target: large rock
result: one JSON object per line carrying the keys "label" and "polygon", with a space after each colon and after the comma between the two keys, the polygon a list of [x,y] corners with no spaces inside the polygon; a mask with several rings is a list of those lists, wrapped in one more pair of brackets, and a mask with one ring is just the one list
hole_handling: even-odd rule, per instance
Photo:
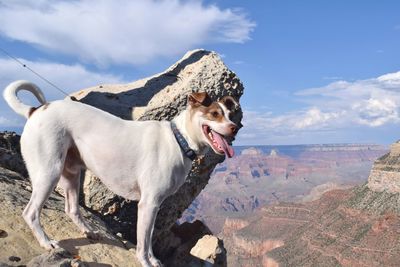
{"label": "large rock", "polygon": [[0,165],[6,168],[14,171],[21,174],[22,176],[27,177],[27,171],[23,160],[21,154],[19,141],[21,137],[14,132],[10,132],[4,131],[6,132],[0,132]]}
{"label": "large rock", "polygon": [[400,193],[400,141],[399,141],[391,145],[390,152],[376,160],[372,169],[370,175],[368,179],[368,188],[375,192],[385,192],[394,194],[395,193]]}
{"label": "large rock", "polygon": [[[227,68],[216,53],[203,50],[195,50],[189,52],[180,60],[162,73],[132,83],[121,85],[102,85],[78,91],[72,94],[83,102],[100,108],[124,119],[133,120],[170,120],[186,108],[187,96],[192,92],[207,91],[213,100],[229,94],[239,100],[243,92],[243,85],[235,74]],[[155,249],[161,257],[171,253],[168,236],[171,228],[180,217],[182,213],[190,204],[207,184],[211,173],[216,165],[224,159],[210,151],[207,155],[194,161],[193,167],[184,184],[177,193],[164,201],[157,217],[154,236]],[[116,232],[121,232],[124,237],[134,241],[136,237],[136,203],[128,201],[115,195],[102,185],[98,179],[87,171],[84,184],[84,204],[89,208],[99,213]],[[240,125],[242,114],[240,110],[234,115],[233,120]]]}
{"label": "large rock", "polygon": [[[227,265],[226,250],[223,244],[223,241],[212,235],[210,230],[202,221],[197,220],[191,223],[186,222],[180,225],[174,225],[171,230],[173,234],[171,235],[175,238],[175,242],[171,242],[171,246],[175,248],[168,256],[164,262],[165,266],[182,267],[197,267],[208,266],[223,267]],[[172,241],[173,237],[168,239]]]}
{"label": "large rock", "polygon": [[203,260],[205,263],[200,266],[226,266],[226,251],[221,240],[214,236],[210,235],[205,235],[197,242],[195,246],[191,249],[190,254],[199,259]]}
{"label": "large rock", "polygon": [[183,58],[163,72],[155,75],[132,83],[120,85],[101,85],[81,90],[73,94],[77,98],[83,102],[92,105],[109,112],[124,119],[143,120],[170,120],[186,107],[187,95],[192,92],[203,91],[207,91],[214,100],[226,95],[230,95],[239,99],[243,92],[243,86],[236,74],[228,69],[217,54],[213,52],[202,50],[194,50],[185,54]]}

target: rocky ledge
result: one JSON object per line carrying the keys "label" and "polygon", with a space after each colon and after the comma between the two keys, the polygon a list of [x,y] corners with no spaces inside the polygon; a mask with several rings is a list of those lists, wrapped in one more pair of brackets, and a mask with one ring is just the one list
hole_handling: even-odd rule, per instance
{"label": "rocky ledge", "polygon": [[385,191],[389,193],[400,193],[400,141],[399,141],[391,145],[390,152],[384,155],[375,161],[374,166],[372,169],[368,179],[368,187],[373,191],[377,192],[381,192]]}
{"label": "rocky ledge", "polygon": [[372,191],[379,192],[396,193],[400,193],[400,141],[399,141],[391,145],[390,152],[381,157],[377,160],[375,162],[368,179],[368,186]]}

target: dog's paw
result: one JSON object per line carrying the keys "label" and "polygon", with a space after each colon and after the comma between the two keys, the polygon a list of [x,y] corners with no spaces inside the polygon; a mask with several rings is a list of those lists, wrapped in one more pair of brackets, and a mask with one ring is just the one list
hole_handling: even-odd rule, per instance
{"label": "dog's paw", "polygon": [[101,238],[101,233],[100,235],[99,231],[86,231],[88,232],[84,232],[84,234],[88,239],[95,240],[100,240]]}
{"label": "dog's paw", "polygon": [[155,257],[151,257],[150,259],[150,263],[151,263],[153,267],[161,267],[165,266],[160,262],[162,261],[160,261],[156,258]]}

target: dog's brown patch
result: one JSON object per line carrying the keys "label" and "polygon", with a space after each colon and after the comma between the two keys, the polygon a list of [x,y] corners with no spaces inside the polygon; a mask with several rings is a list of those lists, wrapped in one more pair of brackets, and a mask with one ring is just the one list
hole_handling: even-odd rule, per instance
{"label": "dog's brown patch", "polygon": [[196,93],[191,93],[188,97],[188,101],[191,106],[209,106],[213,103],[211,98],[210,97],[207,93],[208,92],[194,92]]}
{"label": "dog's brown patch", "polygon": [[31,107],[28,113],[28,118],[30,118],[33,114],[38,108],[39,107]]}
{"label": "dog's brown patch", "polygon": [[217,104],[219,103],[214,102],[208,107],[204,110],[204,113],[208,120],[213,121],[222,122],[225,120],[224,113],[223,109]]}
{"label": "dog's brown patch", "polygon": [[199,92],[197,93],[193,93],[188,96],[188,103],[191,107],[190,112],[190,118],[197,112],[201,112],[207,119],[211,121],[222,122],[226,120],[225,115],[224,109],[219,105],[221,104],[225,106],[230,112],[234,112],[238,104],[234,98],[230,96],[226,96],[222,98],[217,102],[213,102],[210,96],[205,92]]}
{"label": "dog's brown patch", "polygon": [[32,113],[36,113],[34,112],[37,111],[37,110],[42,108],[43,111],[47,109],[50,104],[51,103],[46,103],[43,105],[41,105],[37,107],[31,107],[28,114],[28,118],[29,118],[34,114]]}
{"label": "dog's brown patch", "polygon": [[209,106],[199,105],[192,106],[190,110],[190,117],[192,118],[196,112],[201,112],[208,120],[213,121],[221,122],[225,119],[223,110],[219,105],[217,102],[212,102]]}
{"label": "dog's brown patch", "polygon": [[44,103],[46,104],[42,105],[42,109],[45,110],[47,109],[50,104],[51,103]]}

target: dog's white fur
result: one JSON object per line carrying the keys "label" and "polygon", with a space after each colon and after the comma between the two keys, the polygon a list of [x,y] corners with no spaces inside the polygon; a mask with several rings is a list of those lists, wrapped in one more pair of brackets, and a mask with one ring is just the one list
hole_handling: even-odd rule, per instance
{"label": "dog's white fur", "polygon": [[[115,193],[127,199],[138,200],[137,247],[137,257],[143,266],[161,266],[161,262],[154,257],[151,244],[153,228],[157,212],[164,199],[175,192],[183,183],[193,164],[183,153],[172,132],[169,121],[129,121],[121,119],[91,106],[67,99],[48,103],[38,87],[28,81],[15,81],[4,90],[4,98],[12,109],[28,119],[21,137],[21,149],[32,183],[32,196],[23,213],[24,218],[42,247],[49,249],[58,247],[57,241],[51,240],[43,230],[40,221],[40,213],[44,203],[58,182],[65,192],[65,211],[82,232],[91,237],[95,237],[95,232],[84,220],[79,211],[78,201],[79,179],[81,169],[88,168],[101,179],[104,184]],[[192,94],[187,109],[173,120],[193,150],[200,154],[207,146],[212,146],[202,130],[204,124],[222,135],[233,135],[237,132],[231,129],[236,127],[229,118],[230,111],[222,104],[218,102],[225,114],[219,121],[210,120],[205,117],[199,103]],[[36,110],[20,101],[17,96],[18,90],[27,90],[33,93],[42,105]]]}

